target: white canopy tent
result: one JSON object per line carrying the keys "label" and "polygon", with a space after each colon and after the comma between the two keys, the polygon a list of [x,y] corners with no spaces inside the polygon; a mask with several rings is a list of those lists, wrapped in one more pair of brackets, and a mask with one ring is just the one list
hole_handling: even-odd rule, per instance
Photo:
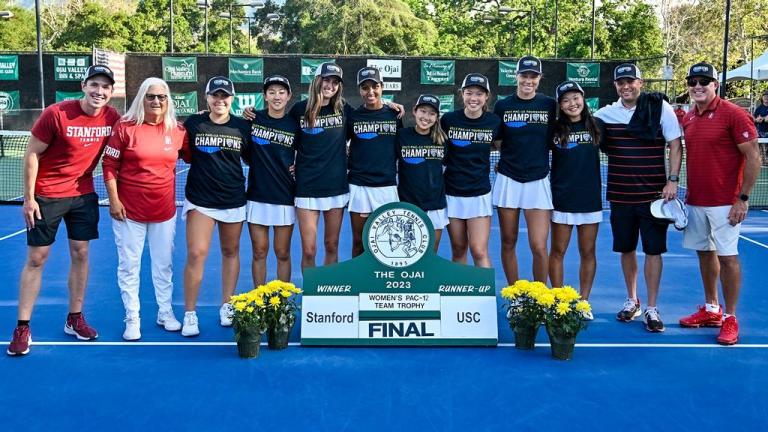
{"label": "white canopy tent", "polygon": [[[747,80],[751,79],[756,80],[768,80],[768,50],[758,57],[754,58],[752,62],[748,62],[736,68],[731,70],[726,73],[726,81]],[[720,74],[720,80],[722,80],[722,74]]]}

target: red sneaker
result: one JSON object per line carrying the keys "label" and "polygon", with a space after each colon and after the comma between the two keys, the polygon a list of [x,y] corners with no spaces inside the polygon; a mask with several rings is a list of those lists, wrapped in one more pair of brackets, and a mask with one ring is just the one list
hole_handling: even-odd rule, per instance
{"label": "red sneaker", "polygon": [[737,343],[739,330],[738,323],[735,316],[730,316],[724,320],[720,332],[719,336],[717,338],[717,342],[722,345],[733,345]]}
{"label": "red sneaker", "polygon": [[722,318],[723,314],[721,305],[716,313],[707,311],[705,306],[699,306],[697,312],[682,318],[679,320],[679,324],[683,327],[694,328],[703,327],[721,327],[722,323]]}
{"label": "red sneaker", "polygon": [[82,313],[81,313],[74,316],[68,315],[64,329],[64,333],[75,336],[80,340],[94,340],[99,336],[95,329],[88,325]]}
{"label": "red sneaker", "polygon": [[29,348],[31,341],[31,334],[29,326],[25,325],[26,326],[17,326],[14,331],[12,340],[7,349],[7,354],[11,356],[21,356],[25,355],[29,352]]}

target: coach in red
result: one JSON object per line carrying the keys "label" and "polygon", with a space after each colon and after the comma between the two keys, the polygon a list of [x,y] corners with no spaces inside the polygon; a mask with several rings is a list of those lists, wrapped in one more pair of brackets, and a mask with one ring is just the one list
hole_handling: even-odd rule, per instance
{"label": "coach in red", "polygon": [[[749,193],[760,171],[760,159],[756,129],[750,116],[738,106],[717,96],[718,83],[716,70],[711,64],[697,63],[690,68],[687,78],[689,93],[693,106],[684,118],[683,125],[686,142],[687,160],[689,222],[684,234],[683,247],[697,250],[706,303],[693,314],[679,320],[682,327],[721,327],[717,342],[730,346],[738,341],[738,325],[735,314],[741,283],[741,272],[737,249],[741,222],[747,217]],[[721,280],[725,305],[725,315],[718,303],[717,277]]]}
{"label": "coach in red", "polygon": [[21,275],[18,312],[18,323],[7,351],[8,355],[23,355],[28,353],[31,336],[29,324],[33,307],[40,290],[42,272],[59,225],[63,219],[67,228],[71,263],[68,281],[69,295],[69,312],[63,331],[82,340],[91,340],[98,337],[97,331],[88,325],[82,313],[88,273],[88,259],[89,241],[98,238],[98,200],[94,190],[92,173],[98,162],[113,125],[120,118],[115,109],[107,105],[113,93],[114,80],[112,71],[104,66],[96,65],[88,68],[81,86],[84,96],[79,100],[57,103],[46,108],[33,126],[28,146],[24,156],[24,194],[23,213],[27,231],[28,256]]}

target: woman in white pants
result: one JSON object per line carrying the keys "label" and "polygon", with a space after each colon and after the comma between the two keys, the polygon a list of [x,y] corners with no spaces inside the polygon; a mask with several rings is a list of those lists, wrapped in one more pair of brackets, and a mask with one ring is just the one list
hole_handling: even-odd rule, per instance
{"label": "woman in white pants", "polygon": [[118,283],[126,312],[124,339],[131,341],[140,339],[140,311],[139,292],[141,260],[145,239],[149,242],[153,283],[158,306],[157,323],[169,331],[177,331],[182,327],[172,312],[172,256],[176,217],[175,194],[175,166],[180,154],[187,152],[186,130],[177,123],[168,85],[160,78],[147,78],[142,84],[129,110],[116,124],[104,153],[103,168],[105,183],[109,195],[110,211],[118,254]]}

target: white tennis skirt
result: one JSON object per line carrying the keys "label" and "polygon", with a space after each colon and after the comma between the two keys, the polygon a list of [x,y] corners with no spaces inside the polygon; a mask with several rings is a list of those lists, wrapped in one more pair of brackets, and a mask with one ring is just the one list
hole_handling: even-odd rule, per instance
{"label": "white tennis skirt", "polygon": [[535,209],[552,210],[553,208],[551,191],[549,177],[525,183],[521,183],[501,174],[497,173],[496,179],[493,188],[493,205],[501,208],[524,209]]}
{"label": "white tennis skirt", "polygon": [[333,209],[346,207],[349,200],[349,193],[334,196],[317,198],[309,197],[295,197],[295,207],[303,209],[312,210],[325,211]]}
{"label": "white tennis skirt", "polygon": [[372,212],[383,205],[393,202],[399,201],[397,186],[372,187],[350,184],[349,189],[350,187],[348,210],[356,213],[367,214]]}
{"label": "white tennis skirt", "polygon": [[436,230],[440,229],[444,229],[449,223],[446,209],[431,210],[427,211],[427,215],[431,221],[434,229]]}
{"label": "white tennis skirt", "polygon": [[246,220],[248,223],[266,226],[289,226],[294,224],[296,219],[295,206],[282,205],[258,202],[248,200],[246,206]]}
{"label": "white tennis skirt", "polygon": [[574,226],[600,223],[602,220],[602,211],[592,212],[572,213],[574,212],[562,212],[554,210],[552,214],[551,220],[555,223]]}
{"label": "white tennis skirt", "polygon": [[218,222],[227,223],[237,223],[245,221],[246,211],[246,206],[229,209],[214,209],[198,206],[185,199],[182,209],[182,220],[186,221],[186,216],[189,211],[195,210],[213,219]]}
{"label": "white tennis skirt", "polygon": [[484,195],[472,197],[463,197],[446,195],[447,203],[447,215],[449,218],[464,219],[470,219],[478,217],[492,216],[491,192]]}

